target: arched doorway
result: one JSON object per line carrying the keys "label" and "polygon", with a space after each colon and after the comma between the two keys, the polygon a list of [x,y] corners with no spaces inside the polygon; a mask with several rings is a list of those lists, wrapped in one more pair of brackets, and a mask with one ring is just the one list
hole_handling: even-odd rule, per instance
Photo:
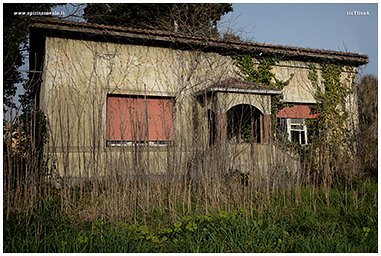
{"label": "arched doorway", "polygon": [[261,127],[262,113],[255,107],[251,105],[247,104],[241,104],[233,107],[228,110],[226,114],[227,120],[227,138],[229,142],[234,143],[248,143],[252,142],[257,143],[261,143]]}

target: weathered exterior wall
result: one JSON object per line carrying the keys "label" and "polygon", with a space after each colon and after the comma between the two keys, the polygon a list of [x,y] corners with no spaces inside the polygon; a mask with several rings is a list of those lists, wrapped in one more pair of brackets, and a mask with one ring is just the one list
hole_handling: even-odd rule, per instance
{"label": "weathered exterior wall", "polygon": [[[184,170],[187,162],[187,153],[191,147],[202,146],[205,133],[205,112],[195,99],[194,93],[221,80],[237,76],[237,70],[231,58],[214,53],[207,53],[199,51],[184,51],[164,48],[69,39],[52,37],[46,37],[43,81],[40,94],[40,107],[46,113],[49,124],[50,136],[48,151],[56,161],[56,168],[61,175],[86,177],[103,176],[112,166],[114,175],[130,171],[146,170],[150,173],[163,171],[173,167],[179,171]],[[106,146],[106,104],[107,94],[149,95],[173,97],[176,102],[174,110],[174,146],[154,146],[148,147],[140,146],[112,147]],[[309,103],[315,102],[311,93],[312,88],[308,78],[308,68],[306,63],[289,61],[273,67],[277,78],[287,80],[292,72],[294,77],[284,91],[285,101]],[[261,95],[232,94],[219,93],[212,109],[218,110],[216,114],[226,113],[233,106],[239,104],[251,104],[260,110],[268,118],[270,114],[270,97]],[[258,156],[264,155],[271,149],[271,145],[257,145]],[[204,132],[196,133],[195,125],[202,128]],[[265,158],[257,157],[259,162]],[[137,163],[145,165],[137,167]]]}
{"label": "weathered exterior wall", "polygon": [[[316,103],[314,96],[314,89],[309,79],[308,78],[310,69],[309,68],[309,62],[297,61],[287,60],[289,61],[280,61],[275,65],[273,67],[272,71],[275,75],[277,79],[284,81],[288,80],[292,74],[294,75],[289,84],[283,90],[283,102],[298,103],[310,104]],[[356,71],[355,67],[344,66],[344,71],[341,78],[343,83],[351,76],[356,76]],[[321,69],[319,63],[313,63],[317,66],[319,78],[321,78]],[[254,58],[254,62],[257,66],[259,64]]]}
{"label": "weathered exterior wall", "polygon": [[282,99],[286,102],[305,103],[316,103],[316,102],[313,96],[314,91],[312,87],[311,83],[308,78],[309,68],[307,63],[299,61],[281,61],[278,65],[274,66],[273,69],[277,79],[284,81],[288,80],[292,74],[294,74],[293,78],[290,80],[290,84],[285,87],[283,91],[284,98]]}
{"label": "weathered exterior wall", "polygon": [[[292,74],[294,75],[289,84],[283,88],[283,101],[287,103],[304,104],[315,104],[316,102],[314,95],[315,91],[308,77],[310,71],[308,62],[296,61],[281,61],[273,66],[273,71],[277,79],[284,81],[288,80]],[[356,90],[353,91],[355,92],[347,97],[345,107],[349,115],[349,116],[346,122],[346,126],[349,130],[354,131],[358,125],[358,104],[357,99],[358,99]],[[341,82],[349,87],[351,82],[355,86],[352,81],[356,81],[356,67],[344,66],[341,76]],[[320,86],[322,86],[321,68],[318,63],[313,63],[317,68]],[[259,63],[254,60],[254,63]]]}
{"label": "weathered exterior wall", "polygon": [[[117,152],[124,151],[123,147],[106,147],[106,100],[107,94],[117,94],[171,96],[176,99],[174,115],[174,144],[179,145],[192,146],[194,128],[192,122],[193,93],[204,86],[208,86],[222,80],[236,75],[230,58],[211,53],[191,52],[135,45],[118,44],[46,37],[46,51],[44,67],[45,71],[41,88],[40,105],[46,114],[49,124],[50,131],[49,152],[55,155],[57,168],[61,175],[75,176],[102,175],[110,160]],[[167,151],[157,149],[157,159],[167,159]],[[161,163],[152,163],[151,166],[165,166]],[[156,161],[152,156],[149,162]],[[213,70],[213,76],[210,75]]]}

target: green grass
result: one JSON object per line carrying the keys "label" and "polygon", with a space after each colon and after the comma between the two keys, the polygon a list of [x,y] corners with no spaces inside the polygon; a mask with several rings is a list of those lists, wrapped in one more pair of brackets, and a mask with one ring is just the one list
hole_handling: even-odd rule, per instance
{"label": "green grass", "polygon": [[251,215],[244,209],[239,208],[230,212],[219,210],[184,216],[173,222],[168,219],[165,228],[159,228],[153,223],[148,227],[141,225],[131,225],[123,222],[117,223],[98,219],[91,222],[83,223],[71,216],[63,216],[59,214],[59,200],[53,200],[44,204],[42,200],[29,214],[28,217],[20,220],[12,219],[4,223],[4,236],[3,251],[8,253],[13,252],[32,252],[36,253],[51,252],[84,252],[88,253],[97,252],[111,253],[120,252],[171,252],[175,253],[184,252],[256,252],[301,252],[314,253],[323,252],[327,253],[348,252],[355,253],[378,252],[378,228],[377,183],[365,181],[358,190],[358,200],[353,200],[350,189],[331,189],[329,207],[322,190],[315,194],[311,193],[312,188],[301,188],[301,201],[297,206],[293,197],[295,193],[282,191],[272,196],[270,206],[263,212],[256,211]]}

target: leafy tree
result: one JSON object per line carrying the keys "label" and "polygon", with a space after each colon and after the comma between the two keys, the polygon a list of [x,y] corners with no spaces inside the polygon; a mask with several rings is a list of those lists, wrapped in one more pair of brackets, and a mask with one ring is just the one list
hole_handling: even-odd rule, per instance
{"label": "leafy tree", "polygon": [[101,24],[144,29],[152,29],[178,32],[188,34],[213,37],[218,37],[217,22],[226,14],[233,11],[232,5],[227,3],[220,4],[212,3],[176,4],[109,4],[95,3],[93,4],[88,4],[84,10],[84,18],[87,22]]}
{"label": "leafy tree", "polygon": [[[29,29],[28,31],[29,17],[26,12],[43,12],[50,11],[52,7],[56,6],[56,4],[50,4],[46,3],[42,4],[23,3],[4,3],[3,6],[3,57],[3,83],[4,87],[3,91],[4,95],[4,106],[8,108],[13,107],[12,101],[12,97],[15,96],[16,90],[16,84],[20,82],[21,77],[20,72],[16,71],[16,70],[23,65],[26,57]],[[18,14],[18,12],[25,12],[25,14]]]}
{"label": "leafy tree", "polygon": [[83,17],[87,22],[101,24],[118,26],[136,28],[147,29],[158,26],[158,22],[157,17],[164,16],[168,15],[173,4],[124,4],[116,3],[112,4],[96,3],[92,4],[88,4],[84,9],[84,13]]}

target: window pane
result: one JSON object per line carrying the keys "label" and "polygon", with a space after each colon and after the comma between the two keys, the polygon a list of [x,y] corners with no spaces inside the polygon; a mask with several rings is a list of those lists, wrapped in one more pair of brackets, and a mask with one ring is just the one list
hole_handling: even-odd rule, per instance
{"label": "window pane", "polygon": [[301,133],[301,144],[306,144],[305,137],[305,133],[303,130]]}
{"label": "window pane", "polygon": [[299,130],[303,130],[303,126],[301,125],[291,125],[291,129]]}
{"label": "window pane", "polygon": [[300,143],[299,138],[300,132],[298,131],[291,131],[291,141],[293,142]]}
{"label": "window pane", "polygon": [[295,118],[291,118],[291,124],[303,124],[303,120],[305,119]]}

